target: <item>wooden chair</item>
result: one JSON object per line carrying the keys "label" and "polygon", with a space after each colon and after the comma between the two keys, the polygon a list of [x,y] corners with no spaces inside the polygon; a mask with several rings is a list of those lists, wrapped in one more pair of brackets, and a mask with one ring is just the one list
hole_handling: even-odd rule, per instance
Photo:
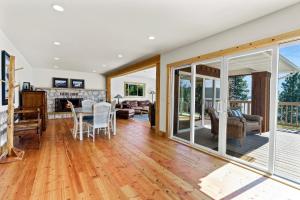
{"label": "wooden chair", "polygon": [[[40,148],[40,138],[42,134],[42,121],[40,115],[40,110],[39,108],[35,110],[23,109],[25,110],[20,109],[16,109],[14,112],[15,116],[14,129],[14,136],[18,136],[20,137],[24,136],[29,135],[30,132],[35,131],[36,131],[36,135],[38,136],[38,148]],[[27,119],[22,119],[25,118]]]}

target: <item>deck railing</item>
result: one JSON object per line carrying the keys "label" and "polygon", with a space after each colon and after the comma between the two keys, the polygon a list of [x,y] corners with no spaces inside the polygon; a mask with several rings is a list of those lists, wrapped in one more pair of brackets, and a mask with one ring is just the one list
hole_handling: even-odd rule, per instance
{"label": "deck railing", "polygon": [[[286,126],[300,127],[300,102],[279,102],[278,105],[278,116],[277,121],[278,119],[278,124]],[[232,107],[240,107],[243,114],[251,114],[252,108],[251,101],[249,100],[244,101],[242,100],[230,100],[229,102],[229,106]],[[205,108],[211,107],[218,107],[219,103],[219,99],[218,101],[217,99],[215,103],[218,104],[214,106],[213,106],[214,102],[210,99],[206,99],[205,102]],[[190,104],[186,102],[183,101],[181,107],[180,111],[183,112],[190,112]]]}
{"label": "deck railing", "polygon": [[[241,108],[242,113],[247,114],[251,114],[251,101],[249,100],[245,101],[241,100],[230,100],[229,103],[230,105],[228,106],[233,107],[237,107]],[[213,107],[218,110],[220,109],[220,99],[216,99],[214,103],[212,99],[206,99],[205,102],[205,108]]]}
{"label": "deck railing", "polygon": [[242,112],[242,113],[247,114],[251,114],[251,108],[252,110],[251,104],[251,100],[231,100],[229,101],[230,107],[240,107]]}
{"label": "deck railing", "polygon": [[300,102],[279,102],[278,105],[278,124],[290,126],[294,126],[299,127],[300,115],[299,117]]}

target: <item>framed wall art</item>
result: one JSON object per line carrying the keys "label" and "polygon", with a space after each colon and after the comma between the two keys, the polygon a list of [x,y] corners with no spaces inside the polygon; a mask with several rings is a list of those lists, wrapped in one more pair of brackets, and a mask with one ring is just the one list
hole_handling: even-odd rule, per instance
{"label": "framed wall art", "polygon": [[1,51],[1,63],[2,81],[2,105],[7,105],[8,103],[8,88],[9,70],[10,60],[10,56],[5,50]]}
{"label": "framed wall art", "polygon": [[71,87],[74,88],[79,88],[84,89],[85,87],[85,80],[81,79],[71,79]]}

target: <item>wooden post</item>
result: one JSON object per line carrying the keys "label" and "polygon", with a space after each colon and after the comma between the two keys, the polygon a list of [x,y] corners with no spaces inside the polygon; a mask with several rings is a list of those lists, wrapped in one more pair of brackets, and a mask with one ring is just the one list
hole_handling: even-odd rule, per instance
{"label": "wooden post", "polygon": [[263,71],[265,72],[256,72],[252,73],[252,114],[255,115],[259,115],[263,117],[262,124],[262,132],[266,132],[269,131],[269,117],[270,111],[270,83],[271,73],[269,72]]}
{"label": "wooden post", "polygon": [[14,121],[14,89],[15,73],[14,71],[15,67],[15,58],[14,56],[10,56],[10,65],[8,71],[9,69],[9,74],[8,87],[9,85],[8,94],[8,106],[7,125],[7,141],[8,155],[11,156],[12,154],[13,144],[14,126],[13,127]]}
{"label": "wooden post", "polygon": [[14,56],[10,56],[9,75],[8,86],[8,108],[7,113],[8,111],[7,118],[7,145],[8,157],[1,160],[0,159],[0,163],[6,163],[15,161],[20,160],[22,160],[24,155],[24,151],[20,150],[21,149],[14,148],[14,98],[15,84],[14,86],[15,78],[15,58]]}

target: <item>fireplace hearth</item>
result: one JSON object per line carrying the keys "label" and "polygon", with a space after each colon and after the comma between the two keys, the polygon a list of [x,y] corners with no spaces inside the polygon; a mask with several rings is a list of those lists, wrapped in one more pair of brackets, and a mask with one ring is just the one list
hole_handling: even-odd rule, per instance
{"label": "fireplace hearth", "polygon": [[55,112],[71,112],[71,110],[67,105],[67,101],[73,102],[72,103],[75,109],[76,108],[81,107],[81,103],[83,99],[81,98],[55,98]]}

